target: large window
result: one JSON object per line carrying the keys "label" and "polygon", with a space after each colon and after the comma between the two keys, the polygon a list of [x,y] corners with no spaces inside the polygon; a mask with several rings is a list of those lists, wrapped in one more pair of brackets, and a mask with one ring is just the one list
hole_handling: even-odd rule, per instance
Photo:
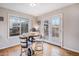
{"label": "large window", "polygon": [[13,16],[10,16],[9,25],[9,35],[12,36],[20,35],[21,34],[29,32],[28,31],[29,24],[29,20],[26,18]]}

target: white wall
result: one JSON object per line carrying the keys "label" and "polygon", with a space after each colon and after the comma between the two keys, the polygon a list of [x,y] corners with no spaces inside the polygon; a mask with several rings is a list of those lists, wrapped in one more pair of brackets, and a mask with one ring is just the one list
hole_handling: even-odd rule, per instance
{"label": "white wall", "polygon": [[[63,28],[64,32],[63,37],[63,47],[67,49],[79,52],[79,4],[73,4],[73,5],[62,8],[51,12],[45,14],[40,16],[38,16],[38,19],[42,20],[46,19],[51,20],[51,18],[55,15],[62,14]],[[44,29],[42,27],[41,32],[44,32],[42,30]],[[42,24],[41,26],[43,26]]]}
{"label": "white wall", "polygon": [[64,11],[64,47],[72,50],[77,51],[79,52],[79,25],[78,27],[79,23],[79,4],[75,5],[74,5],[68,8],[66,8],[68,9]]}
{"label": "white wall", "polygon": [[3,8],[0,7],[0,16],[4,17],[4,21],[0,21],[0,49],[6,48],[9,47],[16,45],[20,43],[19,38],[13,37],[15,38],[8,38],[8,14],[10,14],[20,16],[25,17],[31,20],[34,20],[34,16],[29,15],[18,12],[10,10]]}

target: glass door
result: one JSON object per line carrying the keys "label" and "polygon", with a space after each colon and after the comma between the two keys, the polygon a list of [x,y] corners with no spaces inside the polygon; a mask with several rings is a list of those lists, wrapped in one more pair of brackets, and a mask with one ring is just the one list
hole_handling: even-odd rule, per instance
{"label": "glass door", "polygon": [[51,34],[52,40],[51,38],[52,43],[57,45],[61,46],[62,40],[62,23],[61,16],[53,16],[51,22]]}

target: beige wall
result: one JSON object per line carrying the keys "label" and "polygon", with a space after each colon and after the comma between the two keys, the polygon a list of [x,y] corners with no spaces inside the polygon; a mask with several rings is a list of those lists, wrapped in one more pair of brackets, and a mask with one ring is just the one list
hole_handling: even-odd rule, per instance
{"label": "beige wall", "polygon": [[34,20],[36,18],[33,16],[22,13],[10,10],[3,8],[0,7],[0,16],[4,17],[4,21],[0,21],[0,49],[6,48],[12,46],[19,44],[19,40],[14,38],[15,39],[9,39],[8,36],[8,14],[20,16],[25,17],[31,20]]}
{"label": "beige wall", "polygon": [[[51,18],[55,15],[62,14],[63,18],[62,17],[63,23],[63,29],[64,31],[63,38],[64,36],[63,41],[63,47],[70,50],[77,51],[79,52],[79,4],[73,4],[73,5],[65,7],[66,8],[63,8],[50,12],[40,16],[38,16],[38,19],[42,20],[46,19],[51,20]],[[43,32],[43,29],[41,29],[41,32]],[[41,26],[43,26],[42,24]]]}

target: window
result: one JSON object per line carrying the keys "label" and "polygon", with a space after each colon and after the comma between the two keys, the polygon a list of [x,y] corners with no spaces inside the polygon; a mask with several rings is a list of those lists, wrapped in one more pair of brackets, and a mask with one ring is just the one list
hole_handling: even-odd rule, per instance
{"label": "window", "polygon": [[28,32],[28,28],[29,20],[25,18],[21,17],[14,16],[10,16],[9,27],[9,35],[12,36],[21,35],[19,34],[27,33]]}

